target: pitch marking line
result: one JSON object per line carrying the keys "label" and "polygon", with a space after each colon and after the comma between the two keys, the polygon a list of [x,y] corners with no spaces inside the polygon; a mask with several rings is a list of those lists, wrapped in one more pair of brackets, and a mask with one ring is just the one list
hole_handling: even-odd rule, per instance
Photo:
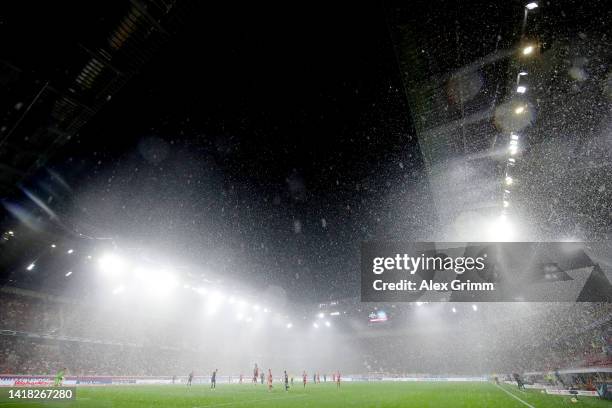
{"label": "pitch marking line", "polygon": [[206,408],[226,406],[233,405],[239,405],[257,402],[271,401],[287,399],[291,399],[303,397],[307,397],[307,394],[300,394],[300,395],[280,397],[260,399],[256,400],[242,401],[223,403],[209,405],[205,405],[200,407],[192,407],[195,408]]}
{"label": "pitch marking line", "polygon": [[508,391],[502,387],[496,384],[492,384],[506,393],[519,401],[525,405],[530,408],[535,408],[534,406],[528,403],[512,393]]}

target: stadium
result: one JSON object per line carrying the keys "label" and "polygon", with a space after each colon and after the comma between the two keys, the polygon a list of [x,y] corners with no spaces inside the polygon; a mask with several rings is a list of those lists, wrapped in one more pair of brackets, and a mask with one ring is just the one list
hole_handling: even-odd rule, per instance
{"label": "stadium", "polygon": [[7,41],[0,54],[0,241],[0,407],[412,407],[609,407],[612,400],[612,91],[611,5],[604,1],[387,1],[359,4],[214,5],[192,0],[123,0],[112,2],[22,2],[1,5],[0,30]]}

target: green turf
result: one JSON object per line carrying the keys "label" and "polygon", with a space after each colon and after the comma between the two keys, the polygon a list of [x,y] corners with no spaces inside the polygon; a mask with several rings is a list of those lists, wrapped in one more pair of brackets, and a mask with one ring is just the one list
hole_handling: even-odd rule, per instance
{"label": "green turf", "polygon": [[329,407],[404,407],[413,408],[442,407],[446,408],[457,407],[525,408],[530,405],[536,408],[580,407],[611,407],[611,404],[594,397],[580,397],[578,403],[572,403],[568,397],[546,395],[538,391],[519,392],[515,386],[503,385],[503,388],[525,402],[519,401],[491,383],[394,383],[344,383],[339,391],[332,383],[316,385],[310,384],[304,390],[300,384],[286,393],[278,383],[272,392],[268,392],[265,386],[248,384],[240,385],[219,385],[216,390],[210,390],[206,385],[196,385],[189,389],[183,385],[149,386],[79,387],[77,391],[77,401],[69,403],[30,404],[22,402],[0,405],[8,407],[37,407],[42,406],[83,408],[108,407],[161,407],[165,408],[246,407],[264,408],[287,407],[291,408],[306,407],[320,408]]}

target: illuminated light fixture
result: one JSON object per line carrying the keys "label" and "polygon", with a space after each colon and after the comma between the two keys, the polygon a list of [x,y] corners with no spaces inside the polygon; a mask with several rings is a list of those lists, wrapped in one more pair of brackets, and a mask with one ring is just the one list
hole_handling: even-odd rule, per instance
{"label": "illuminated light fixture", "polygon": [[336,311],[335,312],[331,312],[330,315],[331,316],[336,316],[340,315],[340,312]]}
{"label": "illuminated light fixture", "polygon": [[473,304],[472,307],[473,311],[477,311],[478,309],[477,305]]}
{"label": "illuminated light fixture", "polygon": [[517,75],[522,76],[526,76],[529,74],[525,71],[522,71]]}
{"label": "illuminated light fixture", "polygon": [[71,276],[72,275],[72,271],[68,271],[65,275],[67,277]]}
{"label": "illuminated light fixture", "polygon": [[452,310],[453,313],[456,313],[457,311],[455,307],[453,307]]}
{"label": "illuminated light fixture", "polygon": [[14,236],[14,232],[11,230],[9,230],[8,233],[9,235]]}
{"label": "illuminated light fixture", "polygon": [[505,200],[503,202],[503,207],[506,208],[509,206],[509,202]]}
{"label": "illuminated light fixture", "polygon": [[518,150],[517,151],[517,146],[509,146],[509,151],[510,155],[514,155],[516,154]]}
{"label": "illuminated light fixture", "polygon": [[51,248],[56,248],[56,245],[55,244],[51,244]]}
{"label": "illuminated light fixture", "polygon": [[124,291],[125,289],[126,288],[122,285],[118,286],[120,287],[115,288],[112,292],[113,296],[114,295],[118,294]]}
{"label": "illuminated light fixture", "polygon": [[532,2],[528,3],[525,7],[529,10],[532,10],[538,8],[538,6],[537,2]]}
{"label": "illuminated light fixture", "polygon": [[519,85],[521,86],[518,86],[516,91],[520,94],[524,94],[525,93],[527,89],[526,86]]}
{"label": "illuminated light fixture", "polygon": [[506,185],[512,185],[513,183],[513,178],[509,176],[506,176],[505,181]]}
{"label": "illuminated light fixture", "polygon": [[30,271],[34,269],[35,267],[35,263],[32,263],[25,268],[29,271]]}
{"label": "illuminated light fixture", "polygon": [[321,313],[318,314],[318,318],[324,318],[325,314],[321,312]]}
{"label": "illuminated light fixture", "polygon": [[73,249],[69,249],[67,252],[67,254],[71,254],[75,252],[74,251]]}
{"label": "illuminated light fixture", "polygon": [[89,254],[87,257],[88,260],[91,260],[92,258],[91,254],[90,256]]}
{"label": "illuminated light fixture", "polygon": [[515,163],[516,160],[514,158],[510,158],[507,160],[511,163]]}
{"label": "illuminated light fixture", "polygon": [[516,113],[514,114],[521,114],[525,112],[525,108],[524,106],[520,106],[516,108],[514,112]]}
{"label": "illuminated light fixture", "polygon": [[513,133],[511,135],[511,140],[518,140],[519,138],[519,136]]}
{"label": "illuminated light fixture", "polygon": [[510,146],[517,146],[518,144],[517,140],[511,140],[510,142]]}
{"label": "illuminated light fixture", "polygon": [[326,327],[331,327],[331,323],[328,321],[326,321],[325,324]]}
{"label": "illuminated light fixture", "polygon": [[423,302],[419,301],[415,303],[417,304],[416,305],[419,307],[423,305]]}
{"label": "illuminated light fixture", "polygon": [[118,256],[114,254],[107,254],[99,259],[98,264],[99,268],[105,273],[120,273],[124,271],[126,266],[124,260]]}
{"label": "illuminated light fixture", "polygon": [[525,55],[530,55],[534,50],[534,46],[530,45],[529,45],[524,48],[523,47],[522,54]]}
{"label": "illuminated light fixture", "polygon": [[286,326],[287,329],[291,329],[293,327],[292,323],[288,323]]}
{"label": "illuminated light fixture", "polygon": [[313,322],[313,327],[316,329],[320,328],[319,327],[319,325],[315,322],[314,324]]}
{"label": "illuminated light fixture", "polygon": [[511,193],[510,190],[505,189],[504,191],[506,194],[510,194]]}

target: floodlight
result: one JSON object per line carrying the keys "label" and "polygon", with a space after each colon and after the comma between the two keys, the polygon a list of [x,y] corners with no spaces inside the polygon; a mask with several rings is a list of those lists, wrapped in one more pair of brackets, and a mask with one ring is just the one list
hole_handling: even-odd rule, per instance
{"label": "floodlight", "polygon": [[453,307],[452,310],[453,313],[456,313],[457,311],[455,307]]}
{"label": "floodlight", "polygon": [[507,160],[511,163],[515,163],[515,159],[514,158],[510,158]]}
{"label": "floodlight", "polygon": [[517,106],[519,107],[515,108],[515,114],[520,114],[524,113],[525,109],[525,107],[523,106]]}
{"label": "floodlight", "polygon": [[503,207],[506,208],[509,206],[509,202],[505,200],[503,202]]}
{"label": "floodlight", "polygon": [[120,273],[124,271],[126,267],[125,261],[120,257],[114,254],[106,254],[99,259],[98,264],[103,273],[112,274]]}
{"label": "floodlight", "polygon": [[56,244],[51,244],[51,248],[56,248]]}
{"label": "floodlight", "polygon": [[526,86],[521,85],[519,86],[518,86],[516,91],[520,94],[524,94],[525,93],[527,88],[526,87]]}
{"label": "floodlight", "polygon": [[513,133],[511,133],[511,140],[518,140],[519,138],[519,136],[517,134]]}
{"label": "floodlight", "polygon": [[538,6],[537,2],[532,2],[528,3],[525,7],[526,8],[529,10],[532,10],[538,7]]}
{"label": "floodlight", "polygon": [[534,50],[534,46],[530,45],[529,45],[522,49],[523,56],[524,55],[530,55]]}
{"label": "floodlight", "polygon": [[33,270],[35,267],[35,263],[30,263],[32,264],[28,265],[26,269],[29,271]]}
{"label": "floodlight", "polygon": [[293,327],[292,323],[288,323],[286,326],[287,329],[291,329]]}
{"label": "floodlight", "polygon": [[73,249],[69,249],[67,252],[67,254],[71,254],[75,252],[74,251]]}
{"label": "floodlight", "polygon": [[322,312],[318,314],[318,318],[324,318],[325,314]]}
{"label": "floodlight", "polygon": [[72,271],[68,271],[65,275],[67,277],[71,276],[72,275]]}
{"label": "floodlight", "polygon": [[513,178],[509,176],[506,176],[505,181],[506,185],[512,185],[513,183]]}
{"label": "floodlight", "polygon": [[325,324],[326,327],[330,327],[331,325],[332,324],[328,321],[326,321]]}
{"label": "floodlight", "polygon": [[319,327],[319,325],[315,322],[314,324],[313,322],[313,327],[316,329],[320,328]]}
{"label": "floodlight", "polygon": [[335,312],[331,312],[330,315],[331,316],[336,316],[340,315],[340,312],[336,311]]}
{"label": "floodlight", "polygon": [[473,304],[472,307],[473,311],[477,311],[478,309],[477,305]]}
{"label": "floodlight", "polygon": [[510,142],[510,146],[516,146],[518,145],[518,141],[516,140],[511,140]]}

